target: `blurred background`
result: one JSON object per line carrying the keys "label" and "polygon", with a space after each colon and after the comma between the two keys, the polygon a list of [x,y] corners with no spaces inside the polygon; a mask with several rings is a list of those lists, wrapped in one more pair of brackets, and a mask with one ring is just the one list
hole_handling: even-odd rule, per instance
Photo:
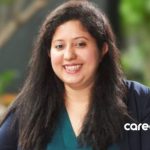
{"label": "blurred background", "polygon": [[[28,62],[30,58],[34,43],[38,34],[39,29],[47,14],[53,9],[57,6],[66,0],[0,0],[0,116],[12,102],[21,88],[25,79],[27,71]],[[117,43],[119,48],[121,52],[121,61],[124,72],[127,79],[132,80],[136,80],[150,87],[150,0],[90,0],[97,4],[107,15],[110,20],[113,29],[116,35]]]}

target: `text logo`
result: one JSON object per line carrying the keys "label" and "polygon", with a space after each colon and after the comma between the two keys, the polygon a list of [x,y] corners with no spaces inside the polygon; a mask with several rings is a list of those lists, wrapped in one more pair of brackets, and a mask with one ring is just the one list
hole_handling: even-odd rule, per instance
{"label": "text logo", "polygon": [[150,129],[150,125],[146,123],[138,123],[140,124],[132,123],[125,123],[124,125],[124,129],[127,131],[131,131],[129,130],[134,131],[140,131],[141,130],[146,131]]}

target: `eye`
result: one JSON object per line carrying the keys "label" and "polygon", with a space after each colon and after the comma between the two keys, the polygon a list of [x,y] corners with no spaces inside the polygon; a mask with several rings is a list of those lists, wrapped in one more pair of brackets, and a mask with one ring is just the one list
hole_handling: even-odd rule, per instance
{"label": "eye", "polygon": [[84,42],[77,42],[76,45],[76,47],[81,48],[85,47],[86,45],[86,43]]}
{"label": "eye", "polygon": [[63,49],[64,45],[63,47],[63,44],[57,44],[56,43],[55,48],[59,50],[59,49]]}

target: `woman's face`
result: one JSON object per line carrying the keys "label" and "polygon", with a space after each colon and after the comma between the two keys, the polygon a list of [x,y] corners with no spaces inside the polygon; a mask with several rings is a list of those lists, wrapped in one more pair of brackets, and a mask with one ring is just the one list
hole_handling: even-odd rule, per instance
{"label": "woman's face", "polygon": [[100,63],[101,57],[95,40],[88,32],[78,20],[72,20],[64,23],[57,27],[52,39],[51,47],[49,56],[50,56],[52,67],[56,75],[63,81],[65,86],[70,86],[70,87],[78,89],[93,85],[93,83],[95,78],[95,74],[98,64]]}

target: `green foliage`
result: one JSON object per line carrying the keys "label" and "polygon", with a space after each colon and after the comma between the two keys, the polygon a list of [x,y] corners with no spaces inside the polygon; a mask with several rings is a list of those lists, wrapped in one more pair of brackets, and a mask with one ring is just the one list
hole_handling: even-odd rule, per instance
{"label": "green foliage", "polygon": [[16,0],[0,0],[0,5],[12,5],[15,1]]}
{"label": "green foliage", "polygon": [[121,0],[120,8],[120,12],[122,21],[122,25],[124,26],[125,31],[129,33],[130,32],[137,32],[139,28],[144,27],[145,27],[150,30],[150,0]]}
{"label": "green foliage", "polygon": [[6,71],[0,74],[0,95],[4,94],[4,93],[6,89],[12,82],[16,77],[17,75],[16,71],[15,71],[9,70],[11,71]]}
{"label": "green foliage", "polygon": [[124,35],[126,39],[127,45],[122,56],[122,63],[126,74],[129,79],[134,79],[140,81],[145,84],[150,86],[150,0],[121,0],[120,7],[120,13],[122,29]]}

